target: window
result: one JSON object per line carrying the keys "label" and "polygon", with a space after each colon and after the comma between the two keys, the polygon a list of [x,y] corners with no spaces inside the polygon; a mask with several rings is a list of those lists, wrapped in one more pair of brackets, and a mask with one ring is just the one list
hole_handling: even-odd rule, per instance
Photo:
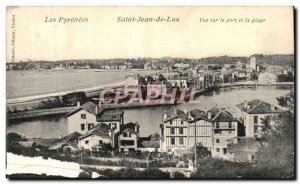
{"label": "window", "polygon": [[173,123],[171,119],[170,124],[171,126]]}
{"label": "window", "polygon": [[87,140],[86,139],[85,144],[89,144],[89,141]]}
{"label": "window", "polygon": [[171,140],[171,145],[175,145],[175,137],[172,137]]}
{"label": "window", "polygon": [[220,148],[216,148],[216,152],[220,152]]}
{"label": "window", "polygon": [[232,122],[229,122],[228,125],[229,128],[232,128]]}
{"label": "window", "polygon": [[256,125],[254,125],[254,133],[258,133],[258,126]]}
{"label": "window", "polygon": [[179,128],[179,134],[183,134],[183,128]]}
{"label": "window", "polygon": [[254,116],[254,124],[258,124],[258,116]]}
{"label": "window", "polygon": [[88,130],[92,129],[94,126],[94,124],[93,123],[89,123],[88,126]]}
{"label": "window", "polygon": [[81,124],[81,130],[85,130],[85,124]]}
{"label": "window", "polygon": [[131,146],[135,145],[135,141],[133,140],[121,140],[120,143],[122,146]]}
{"label": "window", "polygon": [[111,129],[112,129],[116,128],[116,124],[114,123],[110,123],[110,125]]}
{"label": "window", "polygon": [[182,145],[183,145],[183,137],[180,137],[179,140],[179,144]]}
{"label": "window", "polygon": [[215,130],[215,134],[221,134],[221,131],[219,130]]}
{"label": "window", "polygon": [[131,133],[129,131],[128,136],[129,137],[131,137]]}
{"label": "window", "polygon": [[225,154],[227,154],[227,148],[223,148],[224,155]]}
{"label": "window", "polygon": [[123,133],[123,137],[127,137],[127,133]]}
{"label": "window", "polygon": [[221,141],[218,139],[216,139],[216,143],[219,143]]}
{"label": "window", "polygon": [[219,128],[219,122],[216,122],[216,128]]}
{"label": "window", "polygon": [[185,122],[181,121],[181,125],[185,124],[183,123]]}
{"label": "window", "polygon": [[99,140],[99,145],[102,145],[103,143],[103,141],[101,140]]}
{"label": "window", "polygon": [[171,134],[175,134],[175,128],[171,128]]}
{"label": "window", "polygon": [[86,114],[81,114],[81,119],[86,119]]}

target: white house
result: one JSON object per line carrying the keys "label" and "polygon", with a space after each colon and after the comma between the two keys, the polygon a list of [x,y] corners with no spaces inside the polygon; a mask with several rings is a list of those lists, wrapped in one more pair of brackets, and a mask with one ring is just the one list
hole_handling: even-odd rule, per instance
{"label": "white house", "polygon": [[119,132],[124,121],[124,112],[120,110],[109,110],[101,108],[97,105],[91,102],[88,102],[83,105],[77,108],[71,112],[66,115],[67,116],[68,124],[68,133],[78,132],[82,134],[86,133],[97,125],[100,124],[105,124],[109,126],[111,131],[112,132],[114,136],[112,136],[112,145],[113,147],[117,146],[116,135]]}
{"label": "white house", "polygon": [[96,117],[100,110],[101,111],[102,111],[97,105],[91,102],[88,102],[83,105],[77,108],[66,115],[67,116],[68,126],[68,134],[70,134],[74,132],[78,132],[82,134],[84,134],[88,131],[92,129],[92,128],[99,123],[96,121]]}
{"label": "white house", "polygon": [[269,72],[265,72],[258,75],[258,82],[261,83],[275,83],[277,80],[277,76],[274,74]]}
{"label": "white house", "polygon": [[216,105],[207,112],[208,120],[212,122],[213,124],[213,133],[212,138],[213,144],[213,149],[211,150],[212,156],[213,157],[221,158],[225,158],[228,154],[227,145],[228,144],[227,140],[237,137],[242,134],[243,128],[241,123],[235,118],[234,118],[232,114]]}
{"label": "white house", "polygon": [[126,124],[121,127],[122,128],[119,134],[118,135],[118,147],[120,152],[124,153],[128,153],[131,151],[136,151],[137,149],[139,134],[139,126],[137,123],[133,123],[131,122]]}
{"label": "white house", "polygon": [[247,137],[253,137],[258,138],[256,137],[261,137],[261,125],[262,127],[261,119],[264,118],[269,115],[276,114],[283,111],[282,110],[282,109],[273,105],[258,99],[253,100],[248,102],[246,101],[242,103],[237,105],[239,116],[243,119],[243,123],[245,127],[246,138]]}
{"label": "white house", "polygon": [[92,151],[98,151],[103,148],[104,143],[105,144],[109,144],[110,146],[112,142],[111,141],[112,134],[109,126],[108,126],[104,124],[99,124],[85,134],[79,137],[78,145],[80,149],[82,149]]}
{"label": "white house", "polygon": [[253,68],[251,69],[256,70],[256,64],[257,66],[256,59],[253,55],[250,59],[248,64],[250,68]]}

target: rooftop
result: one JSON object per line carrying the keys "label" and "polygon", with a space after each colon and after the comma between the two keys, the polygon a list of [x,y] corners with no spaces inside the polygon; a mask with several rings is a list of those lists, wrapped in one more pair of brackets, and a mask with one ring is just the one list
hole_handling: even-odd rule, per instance
{"label": "rooftop", "polygon": [[61,146],[65,145],[63,144],[68,144],[73,145],[72,143],[78,140],[78,138],[83,134],[81,134],[77,132],[74,132],[66,136],[59,140],[49,147],[50,150],[55,150],[61,148]]}
{"label": "rooftop", "polygon": [[192,116],[194,120],[202,119],[207,120],[207,116],[206,112],[203,111],[198,109],[194,109],[190,111],[191,118]]}
{"label": "rooftop", "polygon": [[92,129],[90,130],[85,134],[79,137],[79,140],[83,139],[92,135],[96,135],[103,138],[107,138],[109,139],[111,138],[109,134],[110,128],[108,127],[110,126],[103,123],[97,125]]}
{"label": "rooftop", "polygon": [[160,139],[160,135],[156,133],[154,134],[149,135],[151,136],[145,137],[140,137],[138,141],[138,147],[149,148],[159,148],[160,146],[160,142],[159,144]]}
{"label": "rooftop", "polygon": [[102,110],[100,114],[98,115],[97,120],[99,122],[115,121],[121,121],[124,113],[123,111],[116,109],[118,110]]}
{"label": "rooftop", "polygon": [[232,114],[224,109],[221,108],[217,105],[214,106],[214,107],[207,111],[211,113],[211,120],[215,122],[229,122],[236,121],[238,120],[234,118]]}
{"label": "rooftop", "polygon": [[65,116],[70,116],[81,110],[86,110],[86,111],[95,115],[96,115],[102,111],[104,109],[97,107],[99,106],[92,102],[88,102],[86,103],[72,111]]}
{"label": "rooftop", "polygon": [[182,111],[176,108],[171,108],[170,110],[166,111],[166,116],[167,116],[165,120],[163,121],[165,122],[171,120],[175,118],[179,118],[186,121],[191,121],[188,119],[188,115]]}
{"label": "rooftop", "polygon": [[249,114],[264,114],[277,113],[282,112],[284,111],[280,108],[263,101],[258,99],[253,100],[248,102],[246,100],[245,102],[237,105],[238,108],[243,111]]}

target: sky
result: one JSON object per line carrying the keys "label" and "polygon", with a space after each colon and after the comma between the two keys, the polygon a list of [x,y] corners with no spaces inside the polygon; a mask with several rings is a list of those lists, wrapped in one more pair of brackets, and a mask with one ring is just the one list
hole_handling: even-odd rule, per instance
{"label": "sky", "polygon": [[[165,56],[187,58],[196,58],[225,55],[232,56],[249,56],[253,54],[294,54],[293,7],[8,7],[7,12],[7,62],[16,62],[30,60],[46,60],[50,61],[70,59],[103,59],[149,57],[157,58]],[[157,18],[179,18],[179,22],[118,22],[118,17],[123,18],[141,17],[146,18],[152,17]],[[74,22],[64,23],[58,21],[60,17],[67,18],[77,18],[88,19],[88,22]],[[45,22],[46,17],[56,19],[56,22]],[[251,21],[264,18],[262,23]],[[201,22],[199,18],[208,19],[208,22]],[[210,22],[211,19],[219,19],[215,22]],[[247,18],[251,22],[244,22]],[[232,21],[226,23],[227,19]],[[221,18],[225,21],[221,23]]]}

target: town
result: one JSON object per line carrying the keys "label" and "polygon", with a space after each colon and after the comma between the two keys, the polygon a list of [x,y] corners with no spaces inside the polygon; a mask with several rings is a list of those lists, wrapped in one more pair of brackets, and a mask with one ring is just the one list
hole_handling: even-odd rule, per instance
{"label": "town", "polygon": [[[49,116],[48,110],[69,107],[63,111],[67,120],[67,135],[52,139],[38,138],[27,138],[12,132],[7,135],[19,144],[19,149],[12,147],[8,148],[16,153],[34,156],[45,156],[46,152],[48,156],[66,160],[80,163],[81,167],[89,170],[114,169],[128,166],[128,163],[134,164],[138,168],[156,167],[164,171],[172,173],[180,173],[185,177],[189,177],[197,171],[199,158],[206,159],[221,160],[236,163],[248,163],[255,164],[259,162],[258,153],[264,146],[264,142],[266,130],[266,119],[278,116],[288,111],[286,107],[272,104],[260,99],[250,100],[246,99],[241,103],[235,104],[235,108],[223,107],[213,103],[209,109],[201,109],[200,105],[192,110],[182,109],[172,106],[160,113],[161,120],[152,124],[159,124],[159,132],[145,136],[141,136],[141,122],[126,120],[124,108],[138,108],[137,103],[150,109],[161,104],[161,99],[172,102],[167,105],[176,105],[182,98],[187,103],[194,100],[191,96],[204,94],[212,90],[221,88],[225,91],[229,88],[238,87],[254,88],[258,86],[283,85],[293,89],[294,73],[293,65],[280,65],[263,63],[260,61],[268,57],[255,55],[246,59],[246,62],[237,61],[233,64],[203,64],[194,66],[185,62],[174,62],[172,58],[163,58],[164,62],[156,60],[147,60],[142,66],[144,70],[155,71],[150,74],[132,74],[127,76],[120,91],[120,86],[111,88],[111,94],[99,95],[100,90],[89,92],[85,91],[82,95],[67,95],[48,98],[39,102],[44,105],[33,106],[28,103],[26,107],[8,106],[7,111],[8,119],[18,119],[34,117],[42,117],[43,113]],[[38,70],[43,69],[63,70],[67,68],[78,69],[90,69],[96,66],[73,62],[57,65],[39,64],[34,62],[30,64],[26,63],[16,64],[7,64],[7,70]],[[130,61],[125,61],[124,65],[114,65],[108,64],[102,65],[97,69],[110,70],[131,69],[139,66]],[[34,149],[34,151],[21,151],[24,149]],[[143,91],[145,86],[145,93],[138,94],[138,92]],[[180,93],[172,91],[177,88]],[[114,104],[106,104],[107,100]],[[190,92],[183,94],[183,90]],[[277,56],[281,59],[287,57]]]}

